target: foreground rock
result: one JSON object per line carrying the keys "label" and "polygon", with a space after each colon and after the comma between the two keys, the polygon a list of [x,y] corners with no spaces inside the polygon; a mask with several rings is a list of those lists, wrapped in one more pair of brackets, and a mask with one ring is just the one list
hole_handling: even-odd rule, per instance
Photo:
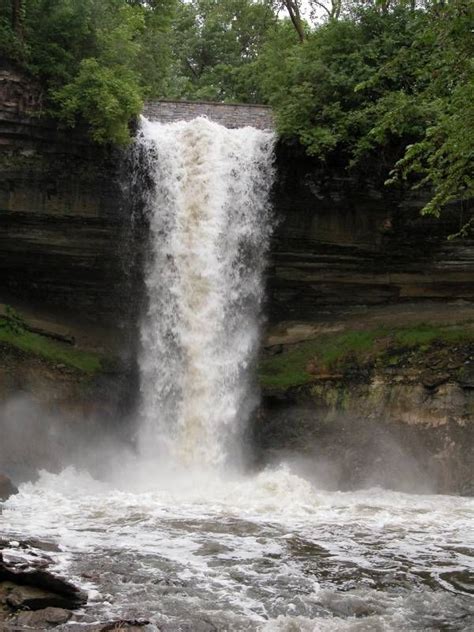
{"label": "foreground rock", "polygon": [[7,625],[14,627],[40,629],[45,629],[64,624],[71,618],[72,614],[70,611],[61,608],[51,607],[47,607],[47,608],[35,611],[22,611],[10,618]]}
{"label": "foreground rock", "polygon": [[120,619],[107,622],[97,623],[88,623],[71,621],[68,625],[67,630],[71,632],[133,632],[144,632],[150,630],[156,631],[158,629],[162,631],[162,627],[151,626],[149,621],[142,619]]}
{"label": "foreground rock", "polygon": [[143,632],[143,630],[150,622],[143,620],[119,620],[103,624],[96,628],[94,628],[94,632],[118,632],[122,631],[133,632]]}
{"label": "foreground rock", "polygon": [[0,540],[0,630],[30,628],[43,630],[66,623],[72,616],[71,611],[87,603],[87,594],[69,581],[58,576],[49,569],[54,561],[41,550],[31,548],[27,543],[21,543],[12,548],[12,543]]}
{"label": "foreground rock", "polygon": [[0,474],[0,501],[6,501],[9,497],[18,493],[18,490],[13,484],[9,477],[3,474]]}

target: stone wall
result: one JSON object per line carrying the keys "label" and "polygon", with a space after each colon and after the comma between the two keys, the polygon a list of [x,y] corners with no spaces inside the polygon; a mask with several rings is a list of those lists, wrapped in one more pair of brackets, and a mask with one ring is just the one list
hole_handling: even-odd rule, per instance
{"label": "stone wall", "polygon": [[203,116],[229,128],[236,128],[250,126],[260,129],[269,129],[274,127],[274,123],[271,108],[262,105],[242,104],[229,104],[198,101],[155,101],[146,103],[143,113],[147,118],[165,123],[180,121],[188,121],[198,117]]}

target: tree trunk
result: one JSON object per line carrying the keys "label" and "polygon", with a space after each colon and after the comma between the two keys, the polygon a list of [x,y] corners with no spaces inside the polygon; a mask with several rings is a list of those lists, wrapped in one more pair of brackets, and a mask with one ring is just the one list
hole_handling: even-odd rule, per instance
{"label": "tree trunk", "polygon": [[287,10],[292,23],[298,35],[300,42],[304,42],[305,36],[304,31],[298,4],[298,0],[284,0],[284,4]]}
{"label": "tree trunk", "polygon": [[23,11],[24,7],[23,4],[24,0],[11,0],[12,14],[12,27],[17,36],[21,39],[23,39]]}

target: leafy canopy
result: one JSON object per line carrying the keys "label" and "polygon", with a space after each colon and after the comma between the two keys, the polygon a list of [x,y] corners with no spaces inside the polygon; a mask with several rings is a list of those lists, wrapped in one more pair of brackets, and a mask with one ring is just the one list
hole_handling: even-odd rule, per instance
{"label": "leafy canopy", "polygon": [[474,3],[470,0],[203,0],[0,0],[0,53],[36,76],[45,88],[48,112],[70,126],[85,120],[95,141],[125,143],[129,140],[129,121],[140,112],[144,98],[178,98],[268,103],[273,106],[282,139],[297,139],[322,165],[335,161],[349,171],[363,171],[368,164],[377,166],[380,179],[428,188],[434,193],[423,211],[437,215],[449,201],[474,197],[474,37]]}

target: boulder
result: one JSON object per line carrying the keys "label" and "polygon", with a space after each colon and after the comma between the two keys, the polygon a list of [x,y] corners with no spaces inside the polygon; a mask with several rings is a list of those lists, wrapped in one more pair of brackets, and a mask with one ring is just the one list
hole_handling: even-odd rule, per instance
{"label": "boulder", "polygon": [[28,610],[33,611],[45,609],[57,609],[74,607],[77,603],[70,596],[66,596],[29,585],[20,585],[12,588],[6,600],[7,605],[14,610]]}
{"label": "boulder", "polygon": [[149,624],[149,621],[145,620],[120,620],[102,624],[98,627],[93,629],[93,632],[143,632],[143,628]]}
{"label": "boulder", "polygon": [[34,610],[55,607],[70,609],[78,608],[87,602],[87,594],[69,581],[49,571],[49,567],[52,561],[49,557],[31,550],[15,550],[15,553],[3,550],[0,554],[0,582],[11,585],[7,595],[6,603],[11,610],[26,609]]}
{"label": "boulder", "polygon": [[10,478],[4,474],[0,474],[0,501],[5,501],[11,496],[18,493],[18,489],[14,486]]}
{"label": "boulder", "polygon": [[65,624],[71,618],[72,614],[70,611],[56,607],[48,607],[46,608],[34,611],[19,611],[14,617],[9,619],[9,621],[13,626],[17,626],[21,629],[28,628],[43,630],[59,625]]}

